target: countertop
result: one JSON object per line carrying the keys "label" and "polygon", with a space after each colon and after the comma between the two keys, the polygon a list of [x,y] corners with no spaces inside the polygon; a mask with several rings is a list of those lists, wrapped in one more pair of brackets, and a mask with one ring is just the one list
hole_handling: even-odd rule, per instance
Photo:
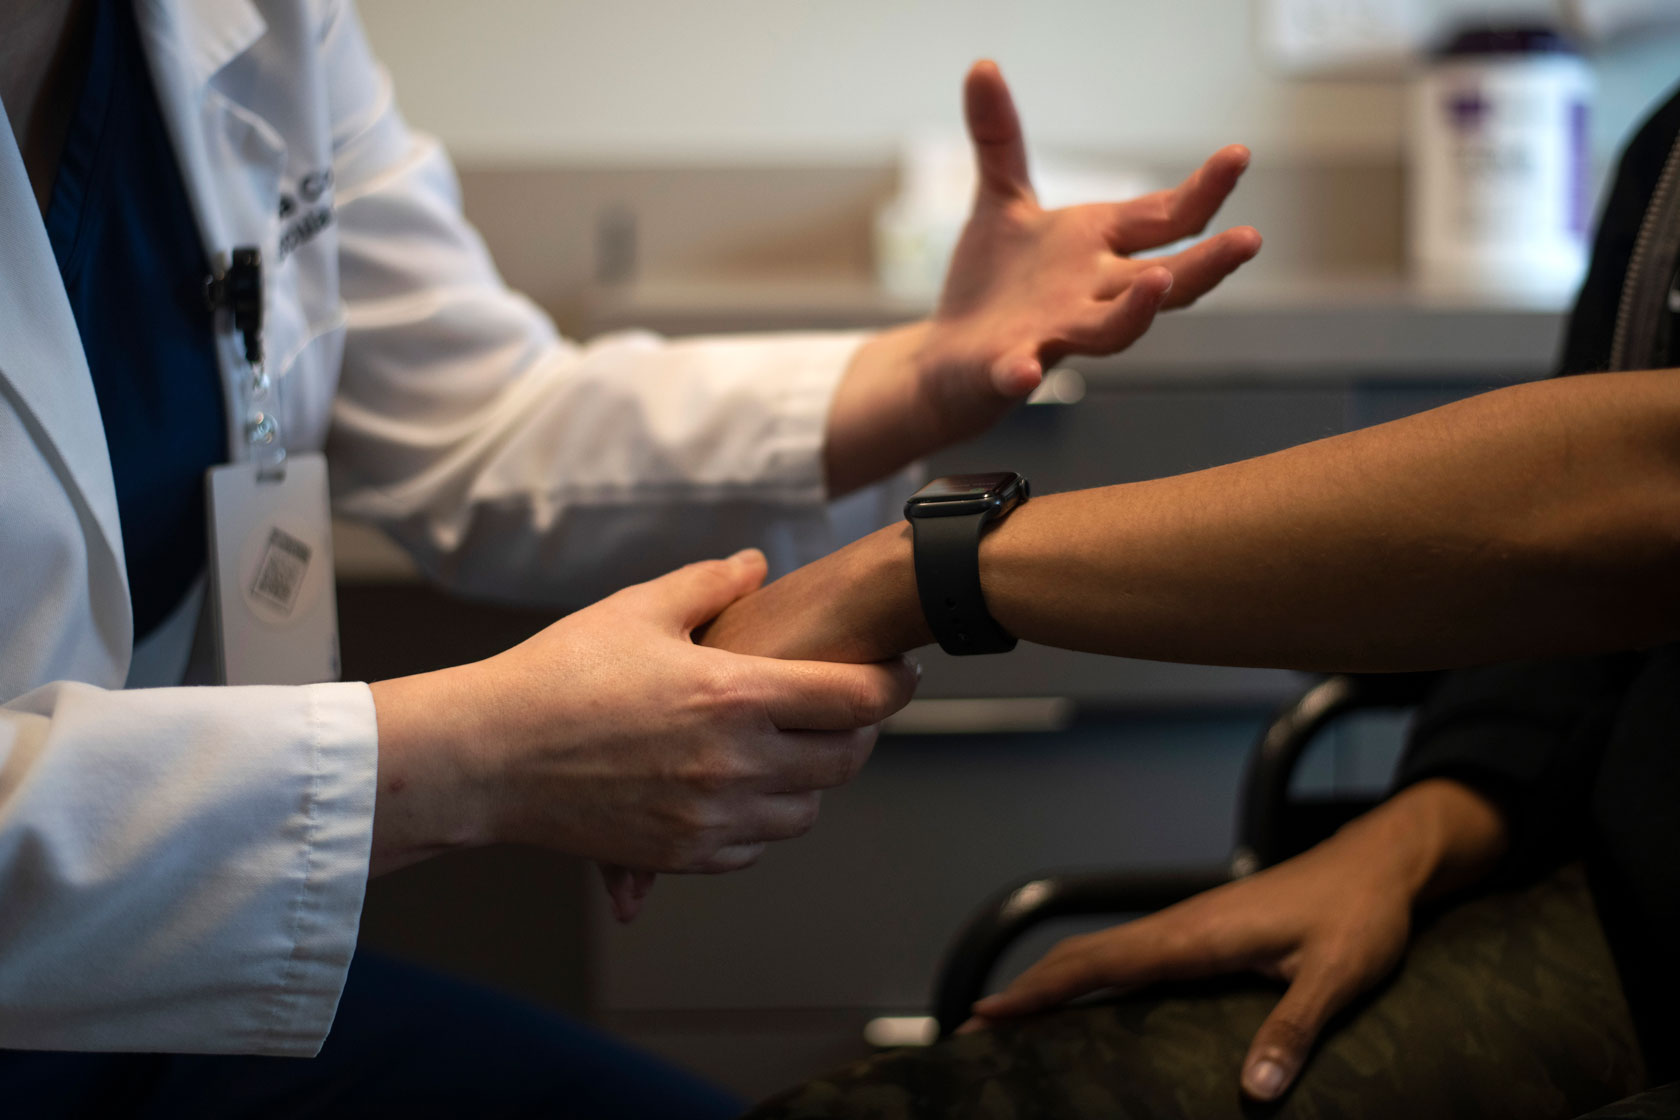
{"label": "countertop", "polygon": [[[1118,358],[1072,362],[1088,375],[1140,378],[1187,376],[1251,382],[1364,378],[1483,381],[1534,377],[1554,361],[1566,315],[1556,308],[1448,300],[1417,293],[1397,276],[1353,276],[1256,280],[1211,294],[1194,308],[1162,315],[1142,340]],[[919,317],[931,310],[926,302],[894,298],[864,281],[801,278],[703,281],[678,277],[596,289],[589,303],[590,333],[641,327],[669,334],[716,333],[757,330],[874,328]]]}

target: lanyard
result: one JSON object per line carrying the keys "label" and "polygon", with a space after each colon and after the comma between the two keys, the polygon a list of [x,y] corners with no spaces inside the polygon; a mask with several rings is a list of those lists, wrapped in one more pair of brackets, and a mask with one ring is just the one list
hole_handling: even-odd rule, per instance
{"label": "lanyard", "polygon": [[233,248],[228,266],[221,273],[205,280],[206,301],[213,310],[225,310],[231,317],[233,328],[239,334],[247,373],[237,380],[239,403],[244,419],[243,426],[249,460],[257,464],[259,479],[278,479],[284,476],[285,449],[280,437],[278,385],[265,370],[262,339],[263,299],[261,249],[253,246]]}
{"label": "lanyard", "polygon": [[337,679],[340,672],[331,544],[330,506],[325,458],[318,452],[303,452],[288,460],[281,438],[279,415],[282,378],[271,378],[264,365],[262,261],[258,247],[233,248],[226,268],[205,283],[209,306],[231,322],[241,354],[233,360],[232,393],[245,442],[245,460],[210,469],[206,483],[211,603],[220,682],[227,684],[298,684]]}

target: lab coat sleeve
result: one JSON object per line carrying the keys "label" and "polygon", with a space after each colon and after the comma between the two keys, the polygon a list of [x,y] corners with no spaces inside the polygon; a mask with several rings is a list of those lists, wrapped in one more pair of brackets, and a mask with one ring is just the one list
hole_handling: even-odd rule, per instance
{"label": "lab coat sleeve", "polygon": [[180,688],[116,691],[63,681],[42,686],[0,707],[0,1048],[313,1054],[327,1035],[352,955],[368,867],[376,765],[374,710],[366,685],[336,684],[281,688]]}
{"label": "lab coat sleeve", "polygon": [[328,17],[322,46],[333,112],[341,294],[348,316],[345,353],[329,445],[335,500],[342,513],[378,523],[399,539],[434,577],[467,593],[574,605],[691,560],[755,544],[766,549],[774,571],[802,564],[887,521],[910,486],[909,474],[833,509],[827,500],[821,459],[824,429],[833,392],[861,339],[857,334],[805,334],[668,341],[643,333],[617,335],[579,346],[560,338],[545,313],[503,285],[480,239],[462,216],[453,169],[437,142],[408,129],[394,105],[388,80],[370,55],[352,5],[344,4]]}

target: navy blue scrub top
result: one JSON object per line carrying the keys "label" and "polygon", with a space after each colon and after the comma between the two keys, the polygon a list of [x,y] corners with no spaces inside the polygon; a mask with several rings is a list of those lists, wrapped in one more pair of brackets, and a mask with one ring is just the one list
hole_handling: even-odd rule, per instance
{"label": "navy blue scrub top", "polygon": [[227,432],[212,316],[203,297],[208,264],[140,44],[131,2],[91,4],[93,25],[84,81],[47,208],[46,227],[90,367],[113,469],[137,641],[168,616],[204,568],[206,560],[204,477],[206,468],[227,461]]}

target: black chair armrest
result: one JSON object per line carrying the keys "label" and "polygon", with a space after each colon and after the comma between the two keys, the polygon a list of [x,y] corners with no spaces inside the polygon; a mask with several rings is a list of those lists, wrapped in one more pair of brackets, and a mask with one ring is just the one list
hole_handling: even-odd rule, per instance
{"label": "black chair armrest", "polygon": [[1297,854],[1287,842],[1290,832],[1283,827],[1283,816],[1291,811],[1287,790],[1303,753],[1318,734],[1334,721],[1358,711],[1411,707],[1421,702],[1441,674],[1434,672],[1384,674],[1338,674],[1324,678],[1278,712],[1250,756],[1238,808],[1237,842],[1232,861],[1233,876],[1242,877]]}
{"label": "black chair armrest", "polygon": [[940,968],[934,999],[934,1011],[941,1038],[949,1035],[969,1017],[972,1004],[979,999],[1000,957],[1028,929],[1060,917],[1153,912],[1229,881],[1227,868],[1212,867],[1159,873],[1116,872],[1052,873],[1030,877],[997,893],[972,914],[954,940]]}

